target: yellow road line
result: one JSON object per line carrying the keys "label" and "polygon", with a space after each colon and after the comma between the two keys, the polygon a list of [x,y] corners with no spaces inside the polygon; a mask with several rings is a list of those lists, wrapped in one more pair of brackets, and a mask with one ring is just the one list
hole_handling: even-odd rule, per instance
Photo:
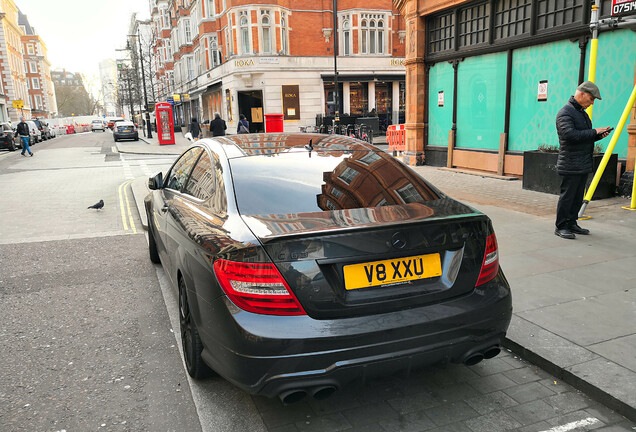
{"label": "yellow road line", "polygon": [[137,232],[132,215],[130,202],[128,198],[127,187],[131,184],[133,180],[129,180],[131,181],[128,181],[124,188],[124,194],[126,202],[128,216],[129,218],[131,229],[132,227],[133,234],[136,234]]}
{"label": "yellow road line", "polygon": [[127,182],[124,182],[119,186],[118,191],[119,199],[123,225],[125,231],[128,231],[128,227],[124,208],[124,203],[122,195],[122,190],[125,186]]}

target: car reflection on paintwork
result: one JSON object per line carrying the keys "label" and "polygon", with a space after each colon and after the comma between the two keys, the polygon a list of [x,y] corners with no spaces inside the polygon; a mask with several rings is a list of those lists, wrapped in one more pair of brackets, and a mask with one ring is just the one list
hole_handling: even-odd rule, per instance
{"label": "car reflection on paintwork", "polygon": [[161,264],[178,293],[181,336],[187,372],[198,379],[214,371],[246,391],[292,403],[309,394],[319,399],[356,380],[448,361],[471,365],[498,354],[512,315],[510,288],[499,266],[497,242],[489,217],[445,195],[399,161],[365,142],[338,135],[296,134],[253,134],[204,139],[181,155],[166,174],[159,173],[148,181],[151,192],[146,198],[150,259]]}

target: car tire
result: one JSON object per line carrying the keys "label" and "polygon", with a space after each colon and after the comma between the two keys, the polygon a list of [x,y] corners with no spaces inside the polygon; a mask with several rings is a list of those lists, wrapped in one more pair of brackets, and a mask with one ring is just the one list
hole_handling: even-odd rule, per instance
{"label": "car tire", "polygon": [[212,371],[204,362],[201,356],[203,348],[199,334],[195,324],[193,321],[187,296],[185,283],[183,277],[181,277],[178,284],[179,290],[179,308],[180,330],[183,353],[187,371],[190,376],[195,379],[200,379],[211,375]]}
{"label": "car tire", "polygon": [[152,223],[150,217],[146,211],[148,219],[148,234],[149,252],[150,262],[157,264],[161,263],[159,254],[154,236],[154,232]]}
{"label": "car tire", "polygon": [[116,138],[114,138],[114,142],[118,142],[118,139]]}
{"label": "car tire", "polygon": [[13,151],[12,152],[16,150],[15,142],[10,141],[8,144],[8,147],[9,151]]}

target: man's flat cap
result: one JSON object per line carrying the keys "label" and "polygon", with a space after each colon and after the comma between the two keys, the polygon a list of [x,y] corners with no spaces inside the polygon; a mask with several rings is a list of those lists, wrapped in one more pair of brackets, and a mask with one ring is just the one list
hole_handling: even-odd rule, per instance
{"label": "man's flat cap", "polygon": [[601,100],[602,100],[599,88],[592,82],[590,81],[586,81],[582,83],[577,87],[577,90],[591,94],[594,98]]}

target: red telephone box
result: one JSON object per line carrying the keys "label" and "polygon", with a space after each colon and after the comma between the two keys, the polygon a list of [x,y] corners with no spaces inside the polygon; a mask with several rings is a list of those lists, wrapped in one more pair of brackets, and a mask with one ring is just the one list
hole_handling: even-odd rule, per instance
{"label": "red telephone box", "polygon": [[160,145],[175,144],[173,117],[172,107],[170,103],[160,102],[155,105],[155,113],[157,125],[157,132],[159,143]]}

